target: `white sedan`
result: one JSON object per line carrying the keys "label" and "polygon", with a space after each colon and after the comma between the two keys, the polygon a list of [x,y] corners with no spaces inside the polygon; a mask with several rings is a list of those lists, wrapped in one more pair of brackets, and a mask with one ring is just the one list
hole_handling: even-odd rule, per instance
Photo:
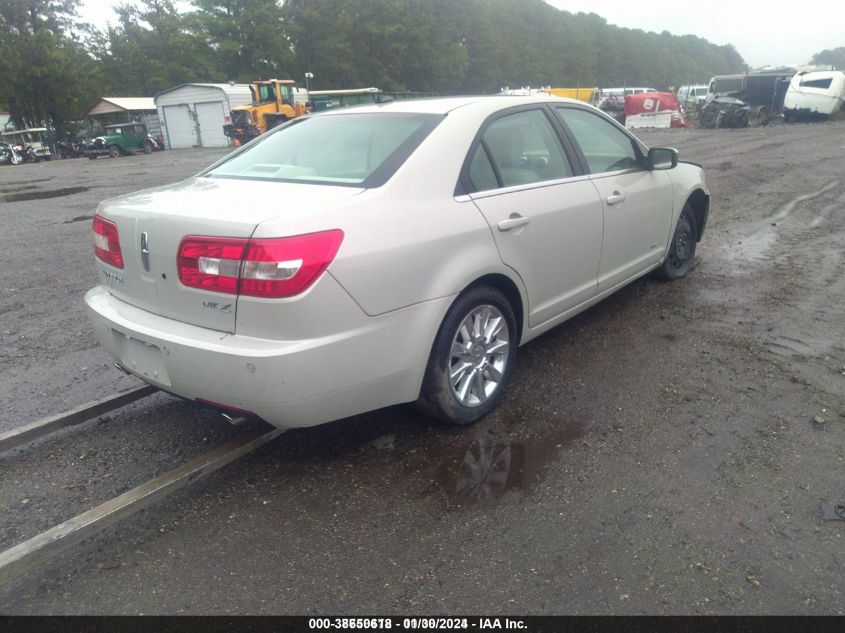
{"label": "white sedan", "polygon": [[259,138],[186,181],[109,200],[100,205],[92,227],[100,283],[84,298],[98,339],[119,366],[163,390],[225,410],[250,413],[282,428],[314,425],[393,404],[416,401],[430,416],[455,424],[469,424],[487,414],[500,400],[515,366],[517,348],[650,271],[670,280],[687,274],[707,220],[710,200],[699,165],[680,162],[674,148],[647,148],[614,120],[584,103],[551,97],[506,97],[496,96],[404,101],[346,109],[296,119]]}

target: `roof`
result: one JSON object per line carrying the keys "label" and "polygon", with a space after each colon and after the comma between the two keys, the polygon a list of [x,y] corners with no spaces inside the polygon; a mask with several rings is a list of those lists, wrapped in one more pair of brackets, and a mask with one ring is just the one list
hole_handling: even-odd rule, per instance
{"label": "roof", "polygon": [[100,114],[104,114],[134,111],[152,111],[156,109],[153,97],[102,97],[99,102],[88,111],[87,116],[92,116]]}
{"label": "roof", "polygon": [[395,100],[379,104],[358,106],[334,109],[319,114],[319,116],[353,113],[387,111],[411,113],[446,114],[455,109],[473,105],[477,105],[482,109],[496,109],[501,107],[514,106],[544,102],[551,102],[558,103],[565,102],[584,105],[584,102],[571,99],[553,96],[544,93],[530,96],[494,95],[486,96],[449,97]]}
{"label": "roof", "polygon": [[248,84],[220,83],[197,83],[193,82],[178,85],[164,90],[157,93],[153,98],[156,100],[163,95],[185,87],[192,86],[211,88],[216,88],[226,93],[239,93],[250,94],[250,89]]}

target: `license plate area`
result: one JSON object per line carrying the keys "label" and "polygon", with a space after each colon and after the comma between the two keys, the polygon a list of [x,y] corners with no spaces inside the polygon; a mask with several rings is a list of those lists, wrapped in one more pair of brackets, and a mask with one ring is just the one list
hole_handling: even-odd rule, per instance
{"label": "license plate area", "polygon": [[120,364],[128,370],[153,382],[166,386],[171,385],[161,350],[158,346],[132,337],[112,328],[112,334],[115,340],[115,347]]}

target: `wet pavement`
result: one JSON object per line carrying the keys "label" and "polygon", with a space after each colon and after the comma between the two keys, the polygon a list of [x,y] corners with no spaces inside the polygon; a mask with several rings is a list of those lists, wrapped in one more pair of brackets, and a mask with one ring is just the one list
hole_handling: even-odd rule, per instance
{"label": "wet pavement", "polygon": [[7,191],[12,191],[10,194],[0,190],[0,203],[18,202],[32,200],[39,200],[63,197],[87,191],[89,187],[71,187],[52,190],[43,190],[35,191],[33,186],[10,187]]}
{"label": "wet pavement", "polygon": [[[0,589],[0,611],[4,613],[810,613],[842,613],[845,585],[842,550],[845,522],[826,518],[841,504],[845,446],[845,122],[738,130],[668,130],[642,133],[647,144],[673,146],[705,167],[714,205],[692,274],[678,283],[639,280],[592,309],[521,348],[513,383],[500,408],[472,428],[456,429],[433,424],[409,406],[394,407],[311,429],[292,430],[260,450]],[[0,203],[0,225],[13,236],[0,252],[0,432],[138,383],[115,371],[98,346],[82,312],[82,295],[95,281],[88,224],[100,199],[186,177],[214,161],[221,152],[196,150],[98,161],[69,160],[0,168],[0,196],[88,187],[69,196]],[[0,545],[3,549],[250,430],[232,426],[207,410],[162,393],[0,457]]]}

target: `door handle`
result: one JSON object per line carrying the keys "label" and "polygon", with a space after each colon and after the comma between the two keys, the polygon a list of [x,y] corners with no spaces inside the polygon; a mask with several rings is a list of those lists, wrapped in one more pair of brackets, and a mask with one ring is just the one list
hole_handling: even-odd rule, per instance
{"label": "door handle", "polygon": [[626,194],[622,193],[618,191],[614,191],[611,195],[606,198],[607,205],[613,205],[618,204],[622,202],[626,199]]}
{"label": "door handle", "polygon": [[523,216],[517,213],[512,213],[508,219],[500,221],[497,225],[499,231],[504,232],[525,225],[530,221],[530,217]]}

